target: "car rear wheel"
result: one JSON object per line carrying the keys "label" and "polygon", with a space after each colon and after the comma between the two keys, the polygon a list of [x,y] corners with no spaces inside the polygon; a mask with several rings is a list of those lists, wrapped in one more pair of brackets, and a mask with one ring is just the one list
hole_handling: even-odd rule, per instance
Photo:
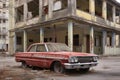
{"label": "car rear wheel", "polygon": [[27,62],[25,62],[23,60],[22,65],[23,68],[27,68],[29,66],[25,63]]}
{"label": "car rear wheel", "polygon": [[54,72],[59,73],[64,73],[65,69],[64,68],[60,62],[55,62],[54,66],[53,67]]}

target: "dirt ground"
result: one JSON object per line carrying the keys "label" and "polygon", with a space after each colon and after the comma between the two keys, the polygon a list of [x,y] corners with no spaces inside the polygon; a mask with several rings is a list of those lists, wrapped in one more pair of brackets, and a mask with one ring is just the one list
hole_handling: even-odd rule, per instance
{"label": "dirt ground", "polygon": [[22,68],[21,63],[16,63],[14,57],[0,57],[0,80],[54,80],[54,79],[50,77],[52,76],[66,76],[63,74],[57,74],[49,70],[37,68]]}
{"label": "dirt ground", "polygon": [[57,74],[49,70],[47,70],[36,68],[23,68],[21,67],[21,63],[16,63],[14,57],[0,57],[0,80],[81,80],[79,79],[84,80],[120,80],[120,57],[105,57],[99,60],[99,65],[97,67],[91,68],[91,70],[87,73],[81,73],[78,71],[69,71],[64,74]]}

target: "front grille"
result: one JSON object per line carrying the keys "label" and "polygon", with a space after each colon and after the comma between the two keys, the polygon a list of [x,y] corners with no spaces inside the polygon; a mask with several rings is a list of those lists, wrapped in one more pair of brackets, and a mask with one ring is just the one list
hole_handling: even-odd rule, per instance
{"label": "front grille", "polygon": [[76,57],[78,58],[78,62],[83,63],[94,62],[93,57]]}

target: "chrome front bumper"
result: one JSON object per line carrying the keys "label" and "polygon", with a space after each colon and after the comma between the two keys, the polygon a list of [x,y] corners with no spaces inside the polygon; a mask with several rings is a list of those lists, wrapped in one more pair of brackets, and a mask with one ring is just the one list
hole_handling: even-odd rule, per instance
{"label": "chrome front bumper", "polygon": [[85,68],[89,68],[95,66],[97,66],[98,62],[91,62],[89,63],[64,63],[65,69],[74,69]]}

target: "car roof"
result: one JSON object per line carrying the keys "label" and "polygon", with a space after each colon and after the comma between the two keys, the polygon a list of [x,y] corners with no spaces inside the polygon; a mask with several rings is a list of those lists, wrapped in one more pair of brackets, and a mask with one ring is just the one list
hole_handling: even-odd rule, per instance
{"label": "car roof", "polygon": [[45,42],[41,43],[34,43],[29,46],[27,50],[28,51],[29,50],[31,46],[42,44],[63,44],[65,43],[61,43],[49,42]]}

